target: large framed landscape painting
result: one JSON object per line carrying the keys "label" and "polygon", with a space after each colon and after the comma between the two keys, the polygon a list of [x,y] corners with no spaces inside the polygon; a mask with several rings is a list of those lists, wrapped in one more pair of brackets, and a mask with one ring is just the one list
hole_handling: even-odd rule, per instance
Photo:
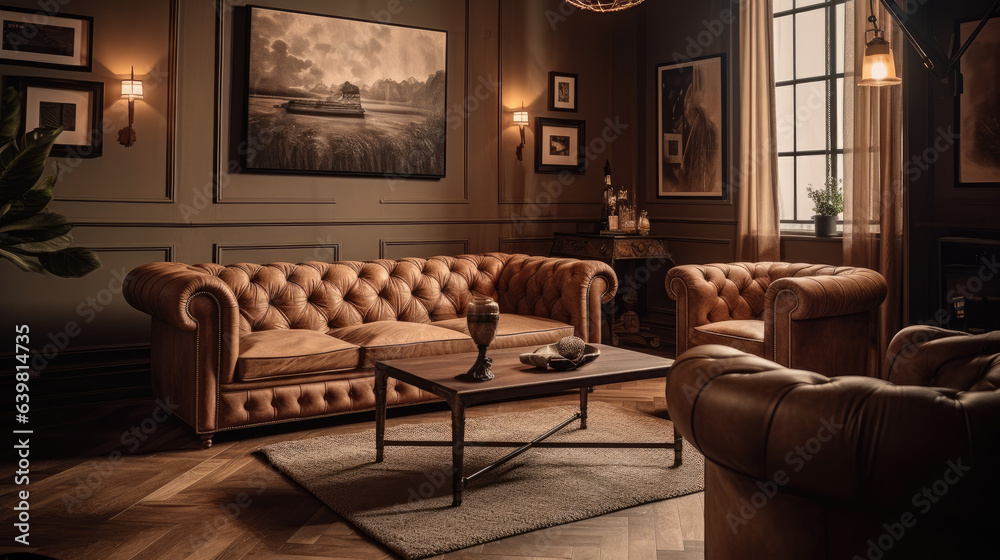
{"label": "large framed landscape painting", "polygon": [[444,178],[446,146],[446,77],[447,33],[443,31],[250,6],[244,16],[246,39],[245,91],[236,93],[244,107],[243,168],[245,172],[311,173],[428,178]]}
{"label": "large framed landscape painting", "polygon": [[727,195],[725,172],[726,152],[726,60],[724,54],[684,62],[658,65],[656,78],[658,109],[657,139],[658,147],[658,198],[692,198],[725,199]]}
{"label": "large framed landscape painting", "polygon": [[[990,19],[961,60],[960,67],[964,81],[963,93],[956,98],[956,116],[958,135],[956,154],[956,187],[1000,187],[1000,91],[997,87],[997,69],[1000,65],[1000,17]],[[963,45],[977,26],[979,21],[959,22],[957,31]]]}

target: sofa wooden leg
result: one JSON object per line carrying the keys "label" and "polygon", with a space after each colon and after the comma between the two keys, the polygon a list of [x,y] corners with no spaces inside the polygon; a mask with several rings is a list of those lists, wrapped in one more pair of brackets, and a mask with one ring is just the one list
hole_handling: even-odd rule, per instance
{"label": "sofa wooden leg", "polygon": [[212,438],[214,437],[214,433],[208,433],[206,434],[201,434],[200,437],[202,442],[202,446],[205,450],[212,446]]}

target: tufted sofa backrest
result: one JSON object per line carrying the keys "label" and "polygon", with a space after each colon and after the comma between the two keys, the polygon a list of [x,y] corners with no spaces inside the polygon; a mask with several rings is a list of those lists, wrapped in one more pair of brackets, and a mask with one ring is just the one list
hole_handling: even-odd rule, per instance
{"label": "tufted sofa backrest", "polygon": [[844,267],[799,263],[767,262],[742,262],[738,263],[693,266],[703,274],[705,281],[713,285],[718,294],[718,298],[707,312],[709,321],[713,322],[731,319],[761,320],[765,305],[765,296],[771,283],[781,278],[853,274],[858,269],[851,267]]}
{"label": "tufted sofa backrest", "polygon": [[337,328],[371,322],[395,320],[424,323],[463,316],[467,305],[474,295],[498,298],[497,282],[512,254],[490,253],[455,257],[411,258],[362,262],[357,261],[258,264],[243,263],[225,266],[214,264],[197,265],[205,272],[218,277],[231,288],[239,305],[241,333],[273,329],[308,329],[324,332]]}

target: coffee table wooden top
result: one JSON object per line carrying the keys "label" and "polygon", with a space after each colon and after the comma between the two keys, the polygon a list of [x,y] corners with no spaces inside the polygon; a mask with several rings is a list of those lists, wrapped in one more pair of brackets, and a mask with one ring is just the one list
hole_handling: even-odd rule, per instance
{"label": "coffee table wooden top", "polygon": [[662,377],[668,374],[674,360],[605,345],[594,344],[602,353],[597,359],[574,370],[567,371],[543,370],[519,362],[520,354],[534,351],[536,346],[488,351],[487,356],[493,359],[492,370],[496,378],[485,382],[470,382],[460,380],[455,377],[466,372],[476,360],[477,353],[469,353],[390,360],[376,363],[376,371],[425,390],[450,401],[458,399],[467,404],[510,398],[524,397],[585,387]]}

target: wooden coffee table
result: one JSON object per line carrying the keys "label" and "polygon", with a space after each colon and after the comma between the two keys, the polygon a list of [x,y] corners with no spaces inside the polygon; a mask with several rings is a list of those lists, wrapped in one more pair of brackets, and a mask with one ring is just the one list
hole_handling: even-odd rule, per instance
{"label": "wooden coffee table", "polygon": [[[383,460],[385,446],[451,446],[453,458],[453,506],[461,505],[464,485],[531,448],[661,448],[674,450],[673,468],[681,465],[683,441],[675,431],[673,442],[627,443],[584,442],[547,442],[543,441],[578,419],[582,430],[587,428],[587,401],[589,388],[600,385],[663,377],[669,373],[673,360],[604,345],[594,345],[601,349],[601,357],[573,371],[543,371],[519,362],[519,354],[532,351],[535,347],[494,350],[487,353],[493,360],[492,369],[496,379],[485,382],[469,382],[457,380],[456,376],[466,371],[476,358],[477,353],[390,360],[375,363],[376,422],[376,463]],[[580,411],[530,442],[482,441],[465,441],[466,408],[471,405],[493,401],[539,396],[574,389],[580,390]],[[389,376],[443,398],[452,410],[452,441],[385,440],[385,425],[387,405],[386,393]],[[475,473],[464,476],[464,447],[516,447],[514,451]]]}

